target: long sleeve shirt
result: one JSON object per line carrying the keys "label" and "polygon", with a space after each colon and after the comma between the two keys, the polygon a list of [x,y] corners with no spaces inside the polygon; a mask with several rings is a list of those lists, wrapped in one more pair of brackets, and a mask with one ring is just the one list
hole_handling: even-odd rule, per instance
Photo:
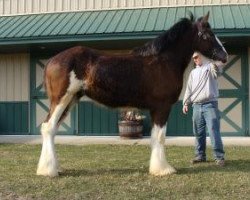
{"label": "long sleeve shirt", "polygon": [[219,95],[217,78],[219,74],[221,71],[221,67],[217,67],[217,66],[210,62],[207,62],[201,66],[196,66],[196,68],[192,70],[189,76],[183,102],[186,105],[194,103],[202,103],[212,101],[217,101],[217,99]]}

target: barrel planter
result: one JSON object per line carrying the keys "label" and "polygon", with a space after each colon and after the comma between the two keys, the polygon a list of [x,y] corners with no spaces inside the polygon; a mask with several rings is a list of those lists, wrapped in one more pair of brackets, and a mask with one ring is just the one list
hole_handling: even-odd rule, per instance
{"label": "barrel planter", "polygon": [[118,122],[119,134],[122,138],[142,138],[143,134],[143,122],[142,120],[138,121],[127,121],[123,120]]}

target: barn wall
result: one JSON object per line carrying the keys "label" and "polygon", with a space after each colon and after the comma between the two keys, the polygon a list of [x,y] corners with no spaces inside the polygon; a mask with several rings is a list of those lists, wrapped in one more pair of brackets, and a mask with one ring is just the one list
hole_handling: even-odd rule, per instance
{"label": "barn wall", "polygon": [[19,134],[28,133],[29,115],[28,116],[29,108],[29,54],[13,54],[11,55],[0,55],[0,134],[6,134],[4,133],[15,134]]}
{"label": "barn wall", "polygon": [[133,8],[152,7],[183,6],[205,5],[222,4],[243,4],[250,3],[250,0],[189,0],[191,1],[183,0],[123,0],[0,0],[0,15],[8,15],[25,14],[36,13],[59,12],[77,11],[88,10],[92,10],[115,9]]}

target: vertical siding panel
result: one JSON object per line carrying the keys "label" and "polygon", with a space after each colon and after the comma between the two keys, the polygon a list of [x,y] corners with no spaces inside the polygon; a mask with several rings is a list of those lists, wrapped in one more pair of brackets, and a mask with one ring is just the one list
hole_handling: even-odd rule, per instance
{"label": "vertical siding panel", "polygon": [[12,0],[11,5],[11,13],[19,13],[18,6],[18,0]]}
{"label": "vertical siding panel", "polygon": [[187,5],[186,0],[179,0],[178,3],[180,5],[186,5],[186,3]]}
{"label": "vertical siding panel", "polygon": [[14,83],[13,87],[14,86],[13,90],[14,92],[14,96],[13,100],[15,101],[19,101],[21,100],[22,88],[21,71],[21,67],[20,56],[14,55],[10,56],[12,57],[13,67],[14,74],[13,75]]}
{"label": "vertical siding panel", "polygon": [[29,101],[29,82],[30,78],[29,73],[30,73],[29,69],[30,63],[29,56],[28,54],[24,54],[22,57],[22,63],[21,61],[22,65],[22,79],[21,77],[22,83],[22,101]]}
{"label": "vertical siding panel", "polygon": [[17,4],[18,8],[17,6],[18,12],[19,13],[25,13],[26,1],[28,0],[18,0],[18,6]]}
{"label": "vertical siding panel", "polygon": [[115,134],[119,133],[118,132],[118,112],[114,110],[114,112],[113,110],[110,114],[109,121],[110,133]]}
{"label": "vertical siding panel", "polygon": [[40,12],[40,8],[39,10],[40,5],[39,4],[40,0],[33,0],[33,3],[32,12],[36,12],[34,13]]}
{"label": "vertical siding panel", "polygon": [[212,4],[212,0],[203,0],[203,3],[206,4]]}
{"label": "vertical siding panel", "polygon": [[92,0],[92,7],[90,8],[87,7],[87,9],[98,9],[99,10],[103,8],[102,6],[104,5],[103,0],[99,1],[101,0]]}
{"label": "vertical siding panel", "polygon": [[4,13],[4,1],[0,1],[0,15],[3,15]]}
{"label": "vertical siding panel", "polygon": [[2,56],[3,61],[2,59],[3,66],[2,70],[3,74],[2,81],[1,79],[3,86],[2,85],[3,91],[2,89],[3,93],[2,92],[3,96],[2,101],[6,101],[7,99],[7,72],[6,59],[5,61],[4,56]]}
{"label": "vertical siding panel", "polygon": [[83,106],[83,111],[81,111],[81,114],[84,113],[84,117],[83,124],[80,125],[83,127],[82,129],[84,133],[92,133],[93,125],[92,126],[93,120],[92,122],[93,118],[93,107],[91,103],[87,101],[84,102],[80,104]]}
{"label": "vertical siding panel", "polygon": [[96,106],[92,103],[93,108],[92,112],[93,110],[93,118],[91,119],[93,124],[93,133],[100,133],[101,131],[101,112],[100,108]]}
{"label": "vertical siding panel", "polygon": [[76,11],[76,9],[77,11],[79,6],[78,5],[78,0],[71,0],[70,5],[70,10]]}
{"label": "vertical siding panel", "polygon": [[167,6],[168,4],[168,0],[160,0],[160,6]]}
{"label": "vertical siding panel", "polygon": [[6,128],[7,126],[6,119],[7,115],[6,117],[7,110],[6,109],[6,105],[5,105],[0,102],[0,132],[4,132],[4,130],[8,129]]}
{"label": "vertical siding panel", "polygon": [[112,0],[114,1],[110,0],[110,7],[113,8],[119,8],[119,0]]}
{"label": "vertical siding panel", "polygon": [[134,5],[134,0],[127,0],[126,8],[127,7],[133,7]]}
{"label": "vertical siding panel", "polygon": [[7,14],[5,15],[11,14],[11,6],[10,2],[12,1],[8,0],[6,1],[4,1],[3,6],[3,14]]}
{"label": "vertical siding panel", "polygon": [[86,0],[79,0],[79,10],[85,10],[86,8]]}
{"label": "vertical siding panel", "polygon": [[15,54],[11,55],[1,55],[0,58],[0,101],[28,101],[29,93],[29,56],[26,54]]}
{"label": "vertical siding panel", "polygon": [[94,9],[94,1],[86,1],[86,9]]}
{"label": "vertical siding panel", "polygon": [[152,1],[154,2],[154,6],[159,6],[160,4],[160,0],[154,0],[156,1]]}
{"label": "vertical siding panel", "polygon": [[144,0],[143,2],[143,6],[148,7],[150,7],[152,2],[151,0]]}
{"label": "vertical siding panel", "polygon": [[109,131],[109,112],[106,108],[102,108],[101,110],[100,108],[100,132],[98,133],[101,133],[103,135],[108,135]]}
{"label": "vertical siding panel", "polygon": [[[5,120],[7,124],[6,130],[4,131],[13,132],[14,125],[13,120],[14,122],[14,110],[13,106],[9,106],[9,104],[7,104],[6,114],[6,118]],[[7,118],[7,122],[6,120]]]}
{"label": "vertical siding panel", "polygon": [[14,90],[13,92],[14,84],[14,77],[13,79],[14,69],[13,62],[11,60],[11,56],[9,55],[7,56],[6,57],[7,77],[7,82],[6,86],[7,92],[7,101],[13,101],[14,97]]}
{"label": "vertical siding panel", "polygon": [[46,0],[47,6],[47,12],[52,12],[56,11],[56,9],[55,4],[56,4],[55,0],[49,0],[51,1],[47,0]]}
{"label": "vertical siding panel", "polygon": [[48,1],[44,0],[40,0],[40,10],[39,8],[40,12],[47,12],[48,10]]}
{"label": "vertical siding panel", "polygon": [[118,0],[118,2],[119,8],[123,8],[126,7],[127,3],[127,1],[125,0]]}
{"label": "vertical siding panel", "polygon": [[70,9],[70,4],[71,4],[70,0],[64,0],[63,3],[63,11],[69,11]]}
{"label": "vertical siding panel", "polygon": [[[2,56],[0,54],[0,102],[3,101],[4,97],[4,83],[3,85],[4,81],[3,78],[4,80],[4,65]],[[0,120],[1,122],[1,118]]]}
{"label": "vertical siding panel", "polygon": [[21,132],[25,133],[26,131],[26,133],[29,132],[28,126],[29,128],[29,124],[28,119],[29,121],[28,112],[29,108],[28,103],[24,103],[23,105],[22,103],[21,116],[22,121],[21,119],[22,123],[21,124]]}
{"label": "vertical siding panel", "polygon": [[25,12],[28,13],[32,13],[33,12],[32,7],[33,9],[33,0],[26,0],[25,7]]}
{"label": "vertical siding panel", "polygon": [[13,120],[14,124],[13,131],[16,132],[16,133],[21,131],[21,126],[22,122],[21,111],[22,106],[16,103],[13,103],[13,105],[15,112],[13,118],[15,119]]}
{"label": "vertical siding panel", "polygon": [[137,0],[136,2],[135,0],[135,5],[133,6],[138,7],[142,7],[143,5],[143,0]]}
{"label": "vertical siding panel", "polygon": [[61,11],[62,9],[62,0],[54,0],[55,2],[55,11]]}

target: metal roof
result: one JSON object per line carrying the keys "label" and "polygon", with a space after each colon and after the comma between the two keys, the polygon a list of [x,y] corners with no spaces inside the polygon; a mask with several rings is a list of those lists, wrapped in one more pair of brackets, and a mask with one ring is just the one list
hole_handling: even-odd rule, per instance
{"label": "metal roof", "polygon": [[182,17],[187,17],[190,10],[197,18],[203,15],[210,10],[210,17],[209,21],[212,27],[219,36],[250,36],[250,4],[246,5],[223,5],[211,6],[154,8],[130,9],[125,10],[90,11],[63,13],[54,13],[11,16],[4,16],[0,17],[0,44],[22,44],[46,42],[61,41],[102,40],[136,38],[147,38],[152,37],[160,32],[169,28]]}

